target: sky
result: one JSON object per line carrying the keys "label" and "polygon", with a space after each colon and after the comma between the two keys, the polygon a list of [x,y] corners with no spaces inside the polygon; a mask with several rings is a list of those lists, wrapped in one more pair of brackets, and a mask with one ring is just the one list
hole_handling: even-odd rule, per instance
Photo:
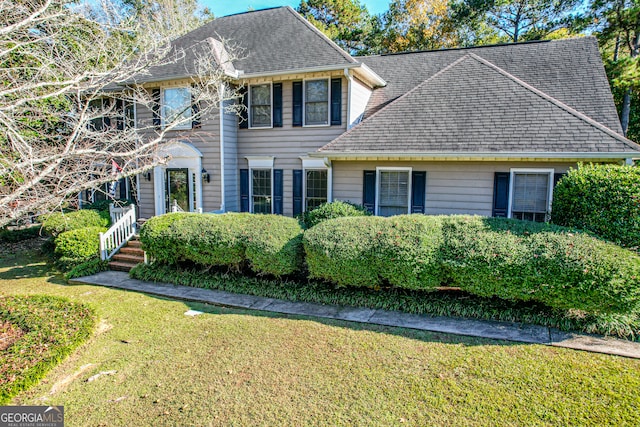
{"label": "sky", "polygon": [[[220,17],[237,13],[246,12],[250,7],[257,10],[261,9],[288,5],[295,8],[300,4],[299,0],[221,0],[200,0],[200,5],[210,8],[216,17]],[[378,14],[386,11],[391,0],[360,0],[366,6],[370,13],[374,14]]]}

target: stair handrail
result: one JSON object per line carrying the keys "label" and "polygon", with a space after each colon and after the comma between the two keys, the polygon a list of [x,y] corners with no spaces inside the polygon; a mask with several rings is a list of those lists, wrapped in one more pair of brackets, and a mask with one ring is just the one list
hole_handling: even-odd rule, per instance
{"label": "stair handrail", "polygon": [[100,254],[101,260],[108,260],[136,234],[136,210],[135,205],[130,205],[124,209],[121,217],[104,233],[99,233],[100,245]]}

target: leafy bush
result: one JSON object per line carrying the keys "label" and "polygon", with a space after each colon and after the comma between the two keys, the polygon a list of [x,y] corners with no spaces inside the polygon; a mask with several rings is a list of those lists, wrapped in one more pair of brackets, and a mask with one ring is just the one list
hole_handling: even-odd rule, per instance
{"label": "leafy bush", "polygon": [[39,236],[41,226],[32,226],[32,227],[17,229],[0,229],[0,242],[11,243],[15,243],[26,240],[34,238]]}
{"label": "leafy bush", "polygon": [[342,217],[369,216],[370,214],[367,209],[363,206],[341,201],[333,201],[335,202],[325,203],[313,210],[303,213],[302,218],[302,222],[307,229],[312,227],[323,221],[330,219]]}
{"label": "leafy bush", "polygon": [[420,215],[408,215],[389,218],[341,218],[327,221],[305,232],[304,245],[310,277],[328,280],[341,286],[362,286],[377,288],[387,285],[408,289],[433,290],[439,286],[454,286],[483,297],[497,297],[513,301],[536,301],[558,309],[578,309],[590,312],[626,313],[637,311],[640,306],[640,258],[632,252],[583,233],[552,225],[514,220],[465,216],[431,217]]}
{"label": "leafy bush", "polygon": [[437,252],[442,242],[441,217],[418,215],[405,215],[388,218],[375,217],[357,218],[339,218],[324,222],[306,231],[304,237],[304,245],[310,277],[329,280],[341,286],[363,286],[377,288],[387,284],[408,289],[432,290],[440,285],[443,279],[439,271],[440,267]]}
{"label": "leafy bush", "polygon": [[98,255],[99,251],[99,233],[107,230],[103,227],[87,227],[68,231],[59,234],[55,239],[55,255],[61,258],[66,258],[76,260],[86,260]]}
{"label": "leafy bush", "polygon": [[80,210],[66,213],[58,212],[45,215],[41,217],[42,227],[44,232],[55,237],[66,231],[89,227],[108,227],[110,223],[109,212],[100,212],[92,210]]}
{"label": "leafy bush", "polygon": [[443,267],[452,284],[476,295],[523,301],[534,300],[558,309],[578,309],[590,312],[616,312],[623,313],[637,311],[640,306],[640,258],[632,252],[583,233],[558,226],[498,218],[488,218],[459,216],[443,218],[444,244],[441,249]]}
{"label": "leafy bush", "polygon": [[39,382],[49,370],[61,361],[84,341],[91,336],[96,319],[95,313],[87,306],[57,297],[35,295],[26,297],[0,297],[0,318],[23,330],[25,334],[9,347],[0,353],[0,405],[7,404],[13,396]]}
{"label": "leafy bush", "polygon": [[65,274],[65,279],[71,279],[79,277],[88,276],[104,271],[108,271],[108,261],[103,261],[98,257],[94,258],[76,265],[71,268],[70,271]]}
{"label": "leafy bush", "polygon": [[279,276],[297,272],[301,265],[301,227],[295,219],[274,215],[259,215],[231,213],[220,215],[208,215],[188,213],[173,213],[152,218],[141,228],[140,237],[143,247],[152,258],[163,263],[171,264],[188,261],[207,266],[225,266],[239,271],[246,263],[255,273]]}
{"label": "leafy bush", "polygon": [[640,168],[631,166],[601,165],[579,165],[578,169],[572,169],[558,184],[554,190],[552,221],[556,224],[588,230],[606,239],[624,246],[638,250],[640,243]]}

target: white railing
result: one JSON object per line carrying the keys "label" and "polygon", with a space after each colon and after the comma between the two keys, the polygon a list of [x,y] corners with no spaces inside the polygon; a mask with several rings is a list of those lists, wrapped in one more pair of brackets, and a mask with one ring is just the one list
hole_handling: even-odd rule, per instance
{"label": "white railing", "polygon": [[112,225],[110,229],[103,233],[99,233],[100,241],[100,255],[102,260],[108,260],[135,235],[136,229],[136,212],[135,205],[130,205],[122,209],[119,219]]}
{"label": "white railing", "polygon": [[109,211],[111,219],[112,224],[115,224],[130,208],[130,206],[115,206],[113,203],[109,205]]}
{"label": "white railing", "polygon": [[180,212],[184,212],[184,211],[178,204],[176,199],[174,199],[173,204],[171,207],[171,212],[173,213]]}

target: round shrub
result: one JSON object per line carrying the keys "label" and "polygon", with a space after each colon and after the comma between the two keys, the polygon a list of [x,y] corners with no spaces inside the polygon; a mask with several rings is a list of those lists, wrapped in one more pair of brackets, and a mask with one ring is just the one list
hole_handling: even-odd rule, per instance
{"label": "round shrub", "polygon": [[555,308],[566,309],[578,309],[590,312],[636,312],[640,306],[640,258],[637,254],[583,233],[562,227],[508,219],[458,216],[443,218],[443,244],[441,251],[443,267],[452,284],[476,295],[511,300],[534,300]]}
{"label": "round shrub", "polygon": [[93,257],[99,255],[99,233],[107,230],[103,227],[88,227],[62,232],[55,239],[55,254],[60,258],[75,260],[85,260]]}
{"label": "round shrub", "polygon": [[268,274],[276,276],[289,275],[300,271],[303,263],[302,242],[302,228],[297,220],[279,215],[253,215],[248,217],[248,222],[243,234],[246,247],[246,258],[254,272],[261,274]]}
{"label": "round shrub", "polygon": [[67,231],[89,227],[108,227],[110,223],[109,212],[100,212],[92,210],[81,210],[66,213],[58,212],[45,215],[40,218],[44,232],[55,237],[64,232]]}
{"label": "round shrub", "polygon": [[339,201],[333,201],[335,202],[325,203],[313,210],[303,213],[302,221],[307,229],[312,227],[323,221],[330,219],[342,217],[369,216],[370,214],[365,207],[347,202]]}
{"label": "round shrub", "polygon": [[601,165],[581,165],[576,169],[572,169],[558,184],[554,190],[552,221],[556,224],[588,230],[606,239],[624,246],[638,250],[640,243],[640,168],[631,166]]}
{"label": "round shrub", "polygon": [[255,273],[279,276],[295,273],[301,268],[302,261],[301,236],[302,230],[296,219],[273,215],[256,215],[244,213],[230,213],[218,215],[187,213],[173,213],[151,218],[146,222],[140,233],[140,238],[143,248],[153,259],[170,265],[184,260],[207,266],[226,266],[239,271],[246,262]]}
{"label": "round shrub", "polygon": [[406,215],[389,218],[373,217],[339,218],[326,221],[306,231],[304,235],[304,247],[310,276],[331,281],[341,286],[362,286],[377,288],[387,284],[402,288],[431,290],[441,285],[442,278],[440,272],[437,252],[441,242],[440,218],[421,215]]}

